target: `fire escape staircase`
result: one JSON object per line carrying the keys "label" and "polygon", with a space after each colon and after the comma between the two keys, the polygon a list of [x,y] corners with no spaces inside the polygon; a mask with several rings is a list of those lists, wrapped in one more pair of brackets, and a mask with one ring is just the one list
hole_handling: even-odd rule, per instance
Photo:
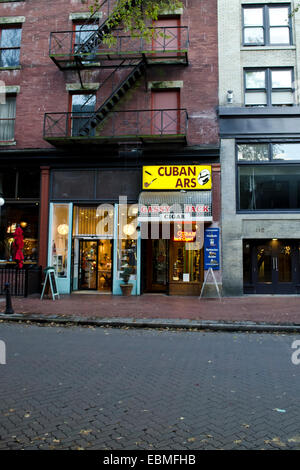
{"label": "fire escape staircase", "polygon": [[[101,105],[91,116],[87,117],[83,125],[76,131],[77,137],[88,137],[94,135],[93,130],[102,123],[127,92],[144,74],[148,64],[146,56],[141,52],[134,59],[131,54],[127,56],[121,56],[116,60],[112,60],[109,68],[113,68],[113,72],[105,79],[100,88],[104,87],[110,79],[114,80],[121,68],[130,68],[130,72],[118,85],[114,86],[112,91],[108,97]],[[83,88],[82,80],[80,74],[80,69],[85,67],[85,61],[88,56],[94,54],[101,45],[104,35],[110,32],[109,22],[113,21],[115,27],[120,22],[118,16],[113,9],[112,5],[115,0],[104,0],[92,16],[83,25],[82,32],[87,31],[84,27],[92,25],[99,25],[95,31],[91,33],[85,41],[80,44],[76,45],[76,51],[73,47],[73,62],[75,59],[76,68],[79,74],[81,84]],[[55,125],[60,126],[60,122],[59,118],[53,119],[45,114],[44,134],[47,141],[46,122],[48,117],[50,124],[50,138]],[[101,10],[106,5],[106,18],[101,24],[95,13]],[[57,61],[54,56],[50,54],[50,56],[62,71],[64,69]],[[67,124],[65,136],[68,137],[69,130]],[[94,15],[94,22],[91,24],[91,19]],[[131,4],[136,0],[128,0]],[[51,52],[51,41],[50,43],[50,50]]]}
{"label": "fire escape staircase", "polygon": [[[109,23],[114,23],[116,27],[116,25],[120,23],[120,19],[118,15],[113,11],[98,28],[92,35],[76,49],[76,55],[80,56],[83,54],[87,54],[92,53],[97,50],[97,49],[101,44],[105,35],[110,33],[110,28]],[[100,6],[98,7],[97,11],[99,10],[107,4],[110,5],[112,2],[112,0],[104,0]],[[83,25],[91,25],[90,20]],[[134,6],[135,2],[134,0],[130,3]],[[97,24],[98,22],[96,19],[93,24]],[[125,9],[129,7],[129,5],[125,5]]]}
{"label": "fire escape staircase", "polygon": [[[97,110],[81,128],[79,131],[79,136],[87,136],[90,134],[91,130],[98,126],[107,116],[111,112],[115,106],[132,86],[136,83],[136,81],[142,77],[146,69],[146,65],[143,58],[130,72],[122,82],[115,87],[111,94]],[[114,74],[122,64],[113,71]]]}

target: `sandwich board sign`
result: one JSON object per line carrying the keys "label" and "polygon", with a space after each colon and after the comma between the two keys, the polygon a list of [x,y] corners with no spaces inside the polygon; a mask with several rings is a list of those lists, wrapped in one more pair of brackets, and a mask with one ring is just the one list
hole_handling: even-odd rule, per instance
{"label": "sandwich board sign", "polygon": [[57,282],[55,273],[55,269],[53,267],[49,267],[45,269],[46,275],[42,292],[41,296],[41,300],[42,300],[44,295],[47,284],[49,284],[52,296],[52,299],[55,300],[55,297],[60,298],[57,286]]}

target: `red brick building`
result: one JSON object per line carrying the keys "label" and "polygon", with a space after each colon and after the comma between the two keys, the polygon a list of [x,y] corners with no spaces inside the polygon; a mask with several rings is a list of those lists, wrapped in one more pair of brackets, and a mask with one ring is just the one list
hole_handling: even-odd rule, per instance
{"label": "red brick building", "polygon": [[[107,29],[107,19],[113,12],[114,0],[105,0],[98,11],[91,17],[86,1],[35,0],[19,1],[0,2],[0,85],[2,92],[0,127],[1,191],[5,202],[1,212],[0,255],[3,265],[12,259],[12,235],[17,223],[23,227],[25,242],[24,254],[26,263],[55,266],[60,291],[66,293],[88,289],[119,294],[125,267],[129,273],[134,295],[145,291],[191,294],[199,294],[204,274],[204,249],[186,250],[185,233],[194,230],[197,221],[205,224],[203,228],[218,228],[220,215],[218,129],[216,111],[218,100],[217,2],[210,0],[184,1],[184,8],[172,13],[163,11],[155,25],[156,33],[151,42],[130,38],[119,25],[113,32],[117,42],[110,49],[102,43],[102,35]],[[137,208],[120,205],[119,196],[126,196],[129,204],[138,204],[150,210],[159,205],[190,204],[202,213],[193,213],[176,244],[178,214],[172,217],[170,240],[162,239],[162,217],[143,219]],[[196,178],[193,183],[189,177],[174,183],[165,176],[175,168],[183,175],[194,172]],[[158,232],[156,239],[143,240],[151,219]],[[210,171],[210,182],[199,183],[202,169]],[[168,168],[164,178],[152,178],[163,166]]]}

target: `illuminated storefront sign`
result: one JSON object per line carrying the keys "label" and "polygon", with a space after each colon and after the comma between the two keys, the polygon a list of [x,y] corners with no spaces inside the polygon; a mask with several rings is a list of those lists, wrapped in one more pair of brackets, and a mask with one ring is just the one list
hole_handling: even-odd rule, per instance
{"label": "illuminated storefront sign", "polygon": [[183,242],[194,242],[196,238],[196,232],[192,231],[184,230],[177,230],[174,235],[174,241]]}
{"label": "illuminated storefront sign", "polygon": [[211,165],[199,165],[167,166],[143,166],[143,190],[208,190],[212,188],[211,169]]}
{"label": "illuminated storefront sign", "polygon": [[173,206],[167,205],[139,205],[139,215],[138,220],[141,222],[147,222],[154,221],[152,222],[167,221],[208,221],[212,220],[211,211],[211,204],[197,204],[193,205],[189,204],[183,205],[183,207],[177,204]]}

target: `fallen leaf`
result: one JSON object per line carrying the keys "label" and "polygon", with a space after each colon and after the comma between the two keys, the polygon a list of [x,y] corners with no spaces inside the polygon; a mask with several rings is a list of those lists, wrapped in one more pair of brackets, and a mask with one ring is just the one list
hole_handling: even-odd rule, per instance
{"label": "fallen leaf", "polygon": [[293,436],[292,438],[288,439],[288,442],[293,442],[300,443],[300,437],[299,435],[297,436]]}
{"label": "fallen leaf", "polygon": [[80,434],[87,435],[92,432],[92,429],[87,429],[89,430],[82,430],[81,429]]}
{"label": "fallen leaf", "polygon": [[192,437],[190,438],[188,438],[187,441],[190,442],[195,442],[196,438]]}

